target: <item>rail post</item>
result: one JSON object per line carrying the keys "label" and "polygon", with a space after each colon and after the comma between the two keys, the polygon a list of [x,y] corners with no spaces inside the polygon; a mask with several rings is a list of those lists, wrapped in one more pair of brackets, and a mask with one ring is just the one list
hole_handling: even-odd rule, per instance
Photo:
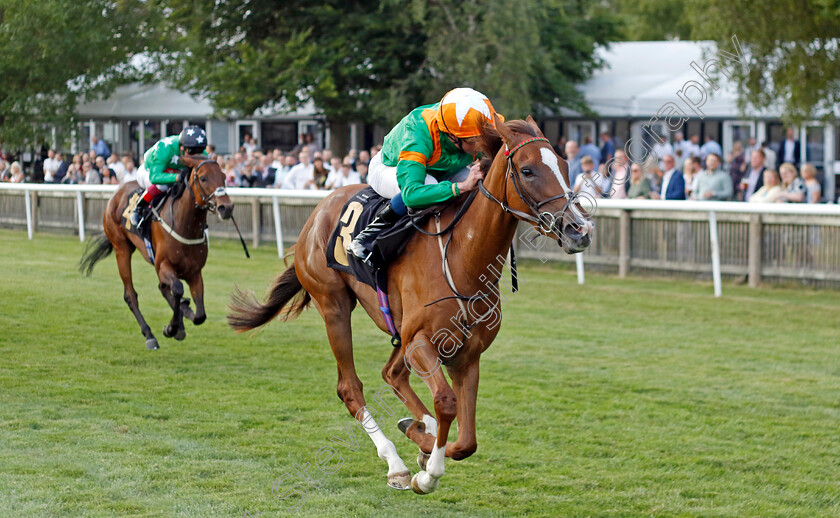
{"label": "rail post", "polygon": [[81,191],[76,191],[77,210],[79,226],[79,234],[80,242],[85,242],[85,225],[84,202],[84,197]]}
{"label": "rail post", "polygon": [[30,192],[28,189],[24,190],[24,194],[25,208],[27,228],[28,238],[29,240],[33,240],[33,225],[32,202]]}
{"label": "rail post", "polygon": [[284,255],[283,235],[281,221],[279,201],[277,196],[272,196],[272,206],[275,231],[275,236],[277,244],[278,255],[281,260]]}
{"label": "rail post", "polygon": [[712,262],[712,269],[714,289],[714,297],[721,297],[722,294],[721,281],[720,255],[716,214],[712,210],[709,214],[709,228]]}
{"label": "rail post", "polygon": [[630,237],[631,219],[629,210],[621,210],[619,218],[619,277],[623,278],[626,277],[629,271],[631,257],[630,244]]}
{"label": "rail post", "polygon": [[763,227],[761,214],[754,214],[750,216],[748,239],[748,285],[754,288],[759,286],[761,280],[762,258]]}

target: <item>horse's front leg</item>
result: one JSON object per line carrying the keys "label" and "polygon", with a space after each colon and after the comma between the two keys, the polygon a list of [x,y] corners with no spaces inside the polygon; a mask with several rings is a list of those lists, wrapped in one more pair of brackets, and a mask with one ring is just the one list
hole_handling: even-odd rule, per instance
{"label": "horse's front leg", "polygon": [[169,324],[164,327],[163,334],[167,337],[173,337],[177,340],[182,340],[186,337],[183,322],[183,317],[181,307],[181,301],[184,291],[183,284],[178,278],[173,267],[167,261],[162,261],[158,269],[159,284],[159,288],[163,296],[169,303],[173,311],[173,315]]}
{"label": "horse's front leg", "polygon": [[439,479],[445,474],[444,462],[447,446],[447,440],[452,421],[456,418],[457,412],[456,394],[449,385],[442,371],[436,351],[427,337],[421,335],[415,337],[410,343],[422,343],[423,345],[411,349],[409,364],[417,373],[423,376],[433,395],[435,412],[438,424],[437,433],[431,453],[426,465],[426,469],[416,474],[411,481],[412,489],[418,494],[428,494],[437,489]]}
{"label": "horse's front leg", "polygon": [[195,325],[201,325],[206,320],[206,316],[203,297],[204,293],[203,278],[200,272],[195,275],[187,279],[191,294],[195,304],[195,311],[191,308],[189,299],[185,298],[181,300],[181,309],[184,317],[191,321]]}

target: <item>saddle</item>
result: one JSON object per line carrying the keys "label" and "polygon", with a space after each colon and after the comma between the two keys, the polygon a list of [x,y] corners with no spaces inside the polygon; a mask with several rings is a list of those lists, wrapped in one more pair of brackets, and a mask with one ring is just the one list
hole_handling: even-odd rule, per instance
{"label": "saddle", "polygon": [[[416,230],[410,215],[404,216],[393,225],[378,235],[374,242],[370,266],[346,251],[346,247],[376,216],[389,200],[377,194],[370,186],[361,190],[346,202],[341,212],[341,216],[329,240],[327,250],[327,265],[334,269],[352,274],[360,281],[374,288],[381,287],[384,292],[385,283],[383,277],[388,264],[394,261],[402,252]],[[415,221],[418,216],[414,215]]]}
{"label": "saddle", "polygon": [[172,190],[164,193],[154,198],[151,203],[146,206],[142,207],[139,217],[140,224],[136,226],[131,223],[131,215],[137,206],[145,190],[141,187],[131,193],[128,198],[128,202],[122,214],[122,223],[128,231],[143,239],[148,253],[149,261],[154,265],[154,248],[151,241],[151,222],[154,218],[152,210],[159,213],[162,209],[166,201],[171,195]]}

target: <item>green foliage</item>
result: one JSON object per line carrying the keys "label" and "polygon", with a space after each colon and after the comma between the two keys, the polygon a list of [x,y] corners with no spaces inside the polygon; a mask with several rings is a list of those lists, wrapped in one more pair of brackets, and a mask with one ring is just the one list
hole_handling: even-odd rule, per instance
{"label": "green foliage", "polygon": [[409,3],[386,0],[378,2],[264,2],[255,1],[201,2],[170,0],[175,9],[170,19],[184,55],[173,71],[180,86],[208,95],[220,111],[248,113],[273,102],[292,110],[311,98],[333,122],[352,119],[393,123],[413,107],[439,99],[443,93],[456,86],[471,86],[487,93],[505,115],[522,116],[540,108],[556,109],[562,106],[583,107],[582,98],[573,86],[585,78],[596,63],[591,55],[596,44],[608,42],[615,20],[596,3],[565,0],[462,0],[455,2],[416,0]]}
{"label": "green foliage", "polygon": [[736,78],[743,101],[759,108],[783,105],[785,119],[791,123],[829,115],[840,101],[840,49],[837,38],[840,25],[840,4],[832,0],[821,0],[805,2],[790,0],[690,0],[688,10],[694,22],[692,36],[696,39],[713,39],[723,48],[732,49],[731,37],[735,34],[750,59],[750,71],[736,70]]}
{"label": "green foliage", "polygon": [[623,40],[636,41],[652,41],[676,39],[686,40],[691,39],[692,29],[692,19],[686,14],[686,0],[612,0],[611,4],[616,11],[621,13],[622,20],[621,35]]}
{"label": "green foliage", "polygon": [[784,120],[793,123],[829,116],[840,100],[840,49],[837,38],[840,21],[840,4],[834,0],[799,1],[795,0],[613,0],[612,5],[624,17],[623,36],[629,40],[655,40],[674,39],[713,40],[723,49],[732,51],[732,36],[736,35],[751,63],[749,72],[740,68],[734,71],[742,109],[747,110],[749,106],[760,109],[782,107]]}
{"label": "green foliage", "polygon": [[363,1],[285,2],[235,0],[228,2],[169,0],[173,10],[168,31],[177,36],[176,45],[183,54],[171,71],[178,84],[194,92],[207,94],[221,113],[250,113],[265,106],[282,111],[295,109],[311,98],[332,120],[366,119],[365,110],[388,96],[387,89],[415,69],[422,60],[423,35],[409,25],[400,23],[400,9]]}
{"label": "green foliage", "polygon": [[0,143],[9,148],[35,144],[47,140],[51,124],[63,131],[72,127],[74,110],[79,99],[108,92],[116,82],[137,76],[137,71],[125,66],[130,56],[140,51],[157,49],[152,45],[157,17],[151,3],[140,0],[37,0],[1,0],[0,5],[0,124]]}

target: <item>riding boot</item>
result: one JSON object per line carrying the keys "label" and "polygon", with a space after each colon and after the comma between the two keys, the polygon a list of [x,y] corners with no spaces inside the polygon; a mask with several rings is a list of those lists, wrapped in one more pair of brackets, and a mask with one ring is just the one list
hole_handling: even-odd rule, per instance
{"label": "riding boot", "polygon": [[151,202],[156,196],[163,192],[154,185],[153,185],[146,189],[146,190],[138,201],[130,217],[130,220],[133,225],[138,228],[143,221],[142,215],[145,213],[145,209],[149,206]]}
{"label": "riding boot", "polygon": [[351,253],[358,258],[369,264],[374,242],[381,232],[395,224],[401,217],[392,207],[389,202],[377,215],[352,241],[347,247],[347,251]]}

